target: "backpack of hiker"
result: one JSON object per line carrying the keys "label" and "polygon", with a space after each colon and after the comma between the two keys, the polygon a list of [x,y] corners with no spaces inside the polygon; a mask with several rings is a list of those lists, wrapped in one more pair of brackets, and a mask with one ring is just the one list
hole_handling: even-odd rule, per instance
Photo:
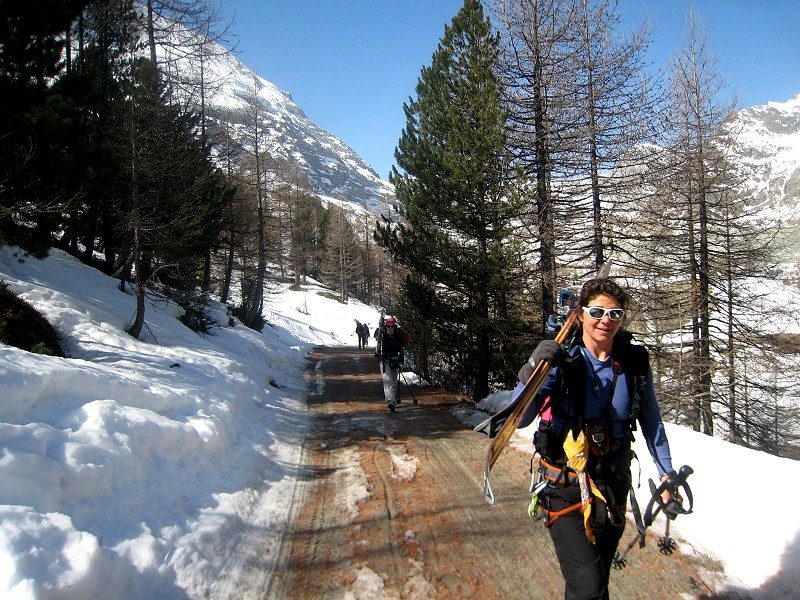
{"label": "backpack of hiker", "polygon": [[519,372],[519,383],[508,406],[475,429],[496,436],[488,451],[484,479],[484,496],[490,504],[495,501],[488,479],[489,470],[515,428],[525,427],[540,419],[533,439],[540,465],[535,470],[532,460],[531,502],[529,512],[533,518],[541,512],[553,542],[565,582],[565,597],[608,597],[608,579],[626,523],[626,501],[629,494],[635,512],[631,470],[633,431],[639,431],[645,441],[664,488],[655,488],[668,511],[676,515],[683,502],[677,489],[689,471],[682,469],[683,479],[673,470],[671,454],[654,389],[647,351],[641,346],[631,344],[631,337],[622,327],[629,303],[629,294],[606,275],[586,282],[554,340],[542,340]]}
{"label": "backpack of hiker", "polygon": [[[611,394],[626,395],[630,400],[624,431],[613,431],[608,406],[605,414],[595,419],[584,418],[587,371],[581,343],[577,343],[564,355],[554,389],[555,393],[538,412],[540,418],[538,428],[534,435],[534,445],[540,458],[539,475],[541,480],[556,483],[576,484],[582,487],[587,477],[591,484],[589,490],[595,498],[587,498],[587,489],[582,489],[582,507],[549,507],[543,504],[541,508],[547,528],[568,509],[584,512],[588,538],[594,542],[595,533],[603,529],[607,518],[619,523],[624,518],[628,496],[631,491],[630,465],[633,457],[632,442],[647,391],[647,379],[649,364],[647,351],[641,346],[631,344],[628,336],[624,334],[615,339],[615,351],[614,378],[611,384]],[[617,385],[621,381],[626,389],[617,391]],[[573,407],[569,414],[566,407]],[[575,468],[576,461],[581,468]],[[587,506],[589,499],[593,505]]]}
{"label": "backpack of hiker", "polygon": [[397,333],[400,337],[400,343],[402,343],[404,348],[411,342],[411,336],[409,336],[407,331],[398,325],[397,328]]}

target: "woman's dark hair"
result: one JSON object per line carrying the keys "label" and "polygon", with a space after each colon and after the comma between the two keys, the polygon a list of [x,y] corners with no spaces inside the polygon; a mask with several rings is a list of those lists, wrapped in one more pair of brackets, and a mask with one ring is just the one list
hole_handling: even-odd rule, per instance
{"label": "woman's dark hair", "polygon": [[621,308],[627,310],[629,299],[628,293],[615,282],[608,278],[598,278],[586,282],[581,289],[578,301],[578,307],[582,307],[587,306],[590,301],[599,295],[605,295],[616,299],[619,303]]}

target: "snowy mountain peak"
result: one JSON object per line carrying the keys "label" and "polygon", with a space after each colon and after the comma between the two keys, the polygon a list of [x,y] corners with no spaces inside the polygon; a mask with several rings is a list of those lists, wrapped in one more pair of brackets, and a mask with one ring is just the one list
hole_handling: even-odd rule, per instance
{"label": "snowy mountain peak", "polygon": [[768,104],[745,109],[740,113],[745,121],[749,119],[762,125],[764,132],[768,135],[788,136],[796,137],[800,131],[800,93],[787,102],[769,102]]}
{"label": "snowy mountain peak", "polygon": [[764,105],[747,108],[738,112],[729,125],[734,139],[729,149],[731,158],[739,168],[745,183],[744,192],[751,196],[757,204],[772,208],[787,210],[793,213],[800,207],[800,93],[786,102],[770,102]]}
{"label": "snowy mountain peak", "polygon": [[[393,186],[379,177],[373,169],[344,142],[313,123],[293,100],[291,95],[255,73],[239,61],[231,52],[218,45],[206,67],[221,84],[217,93],[209,101],[218,119],[241,131],[244,127],[243,110],[255,92],[264,110],[262,128],[267,132],[269,152],[276,157],[293,160],[307,176],[313,190],[326,201],[342,198],[356,210],[367,210],[377,215],[394,194]],[[785,102],[773,102],[740,110],[728,123],[732,140],[727,150],[732,161],[736,164],[745,183],[743,191],[756,205],[783,210],[790,221],[800,220],[800,184],[800,93]]]}
{"label": "snowy mountain peak", "polygon": [[291,95],[252,71],[221,46],[217,45],[217,51],[206,66],[215,81],[221,82],[219,89],[210,100],[211,110],[219,120],[232,124],[236,130],[244,126],[243,110],[255,93],[263,108],[263,121],[260,125],[266,133],[268,150],[273,156],[293,160],[307,176],[314,192],[325,198],[343,198],[360,210],[364,208],[376,213],[389,197],[395,196],[393,186],[380,178],[374,170],[344,142],[310,121],[301,108],[294,103]]}
{"label": "snowy mountain peak", "polygon": [[800,93],[799,93],[786,102],[775,102],[771,101],[765,106],[774,108],[778,110],[789,112],[795,112],[800,111]]}

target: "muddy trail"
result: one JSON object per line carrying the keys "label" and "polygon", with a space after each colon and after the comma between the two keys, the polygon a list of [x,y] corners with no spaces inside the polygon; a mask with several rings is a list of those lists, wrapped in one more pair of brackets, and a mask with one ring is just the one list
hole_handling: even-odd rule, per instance
{"label": "muddy trail", "polygon": [[[309,358],[307,369],[310,426],[303,452],[304,479],[292,523],[283,540],[281,565],[274,574],[267,598],[389,598],[393,599],[514,598],[542,599],[563,598],[563,582],[547,530],[527,516],[530,454],[509,447],[493,469],[492,481],[497,503],[490,507],[482,497],[482,472],[488,439],[473,432],[461,417],[473,407],[436,388],[409,386],[401,380],[401,405],[391,414],[383,403],[381,377],[371,351],[348,347],[318,348]],[[627,568],[611,573],[611,598],[701,598],[713,595],[703,582],[704,573],[715,567],[702,559],[677,552],[667,557],[659,553],[656,541],[660,532],[653,532],[644,549],[633,548]],[[628,525],[621,549],[633,538],[635,528]]]}

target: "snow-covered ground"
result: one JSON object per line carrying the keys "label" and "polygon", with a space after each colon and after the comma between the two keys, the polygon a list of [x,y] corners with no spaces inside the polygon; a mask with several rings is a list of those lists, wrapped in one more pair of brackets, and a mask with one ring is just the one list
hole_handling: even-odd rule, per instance
{"label": "snow-covered ground", "polygon": [[[316,345],[356,345],[354,318],[376,327],[378,310],[355,302],[343,306],[312,286],[298,292],[283,290],[268,297],[266,314],[270,325],[260,334],[242,326],[228,327],[224,309],[218,311],[220,326],[207,336],[195,334],[179,322],[180,308],[168,303],[148,303],[144,339],[134,340],[123,331],[134,315],[134,297],[118,291],[116,282],[57,250],[44,260],[18,256],[16,249],[0,248],[0,279],[45,314],[64,336],[68,360],[37,355],[0,345],[0,599],[184,598],[237,598],[225,586],[247,562],[233,559],[256,530],[266,553],[278,551],[281,526],[290,516],[294,477],[306,424],[304,367],[306,354]],[[695,498],[695,514],[675,520],[671,534],[689,540],[681,549],[697,548],[718,558],[725,567],[727,583],[758,598],[795,598],[800,588],[800,517],[795,509],[800,495],[800,463],[748,450],[668,424],[675,465],[690,464],[696,473],[689,479]],[[642,468],[642,504],[649,498],[646,479],[655,475],[645,448],[637,448]],[[482,405],[490,411],[509,400],[508,392],[487,398]],[[521,430],[513,443],[530,451],[529,432]],[[473,423],[486,415],[462,411],[465,420]],[[650,543],[663,531],[663,522],[656,521]],[[476,435],[476,444],[485,445],[487,439]]]}

